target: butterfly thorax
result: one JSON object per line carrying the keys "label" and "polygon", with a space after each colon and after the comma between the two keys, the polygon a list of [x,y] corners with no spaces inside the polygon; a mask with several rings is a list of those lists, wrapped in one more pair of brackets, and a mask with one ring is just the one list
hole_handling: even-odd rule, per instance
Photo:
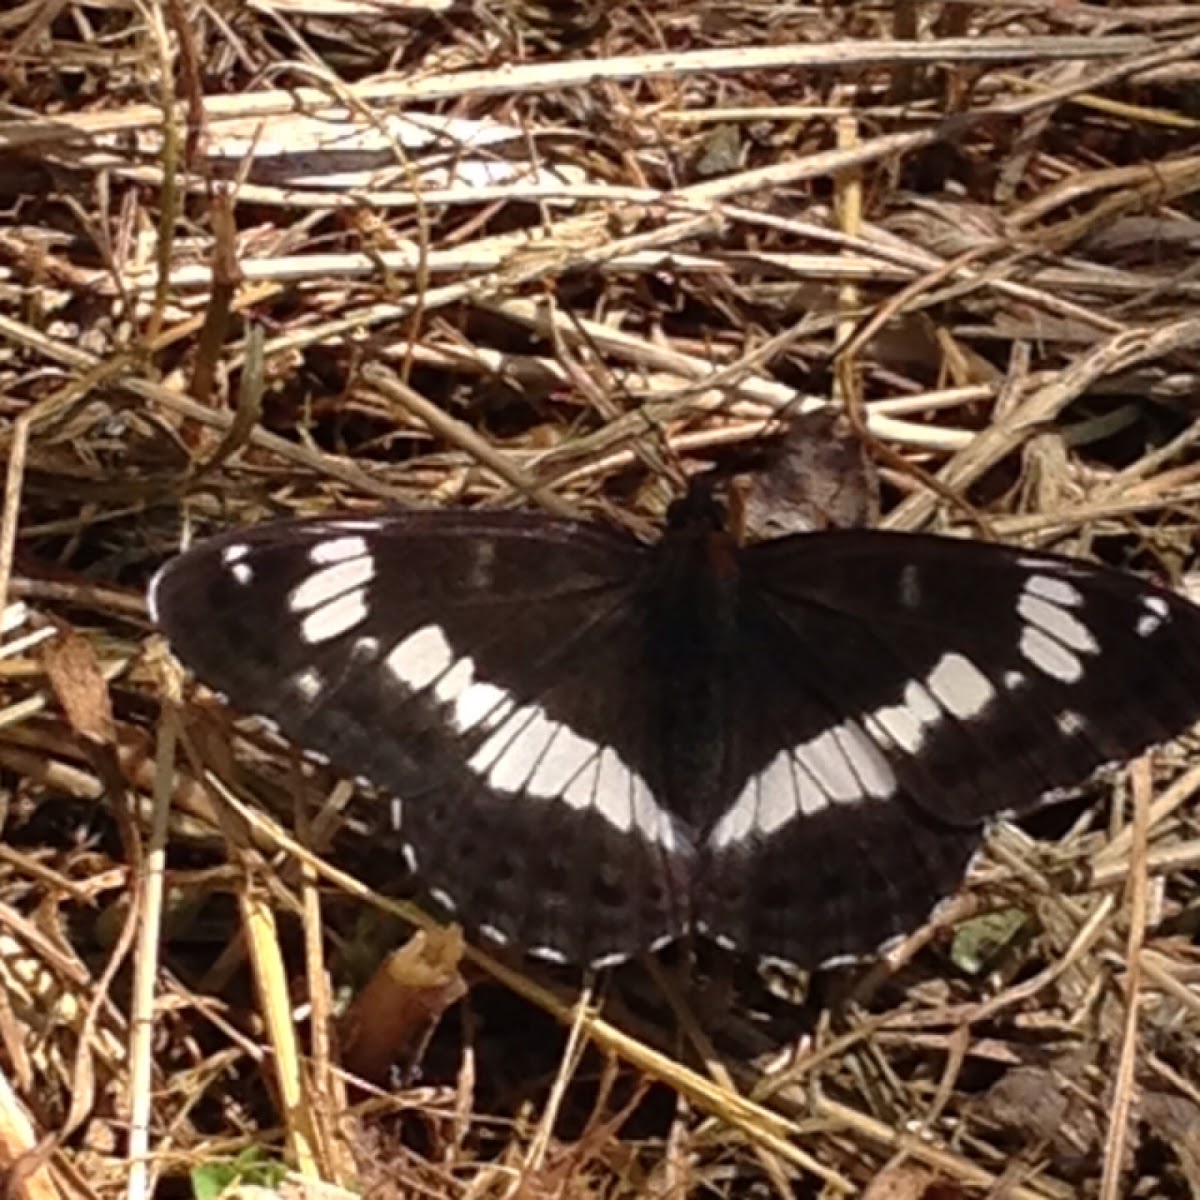
{"label": "butterfly thorax", "polygon": [[697,830],[706,830],[723,809],[727,793],[726,775],[727,743],[737,646],[738,568],[736,541],[724,527],[724,510],[708,493],[694,491],[672,507],[664,537],[657,548],[650,633],[651,652],[658,661],[664,685],[661,697],[665,786],[672,810]]}

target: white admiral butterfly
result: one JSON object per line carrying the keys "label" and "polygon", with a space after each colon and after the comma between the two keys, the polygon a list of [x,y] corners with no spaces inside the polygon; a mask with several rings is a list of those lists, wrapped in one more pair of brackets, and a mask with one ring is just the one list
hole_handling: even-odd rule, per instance
{"label": "white admiral butterfly", "polygon": [[1112,569],[1004,546],[861,529],[792,535],[741,548],[724,529],[723,514],[707,495],[676,504],[663,538],[652,546],[609,528],[522,512],[417,511],[280,521],[210,539],[168,564],[152,583],[149,605],[182,662],[238,708],[269,717],[296,743],[394,798],[380,818],[432,894],[481,934],[555,959],[606,964],[695,930],[737,949],[808,965],[870,950],[917,925],[960,880],[989,817],[1028,809],[1081,782],[1097,768],[1175,735],[1200,716],[1200,609],[1167,591]]}

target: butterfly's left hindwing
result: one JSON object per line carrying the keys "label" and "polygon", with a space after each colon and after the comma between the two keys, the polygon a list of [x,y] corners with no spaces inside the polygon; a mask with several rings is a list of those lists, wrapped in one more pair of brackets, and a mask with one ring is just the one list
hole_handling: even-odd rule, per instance
{"label": "butterfly's left hindwing", "polygon": [[271,718],[291,740],[390,796],[378,824],[399,826],[389,852],[399,857],[398,842],[432,894],[458,918],[493,937],[574,961],[605,961],[678,935],[687,923],[686,836],[659,804],[651,690],[629,690],[645,646],[638,595],[646,580],[646,550],[631,539],[594,527],[513,514],[448,514],[435,512],[366,519],[279,522],[206,542],[165,567],[152,588],[151,607],[179,657],[207,684],[241,709]]}

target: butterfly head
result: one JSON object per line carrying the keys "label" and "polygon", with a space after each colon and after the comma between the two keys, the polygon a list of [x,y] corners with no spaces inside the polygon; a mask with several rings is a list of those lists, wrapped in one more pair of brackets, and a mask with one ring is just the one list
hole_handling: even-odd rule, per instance
{"label": "butterfly head", "polygon": [[728,527],[727,508],[725,502],[717,495],[718,481],[712,473],[706,473],[692,478],[684,495],[671,503],[667,511],[666,525],[668,535],[680,535],[697,537],[726,532]]}

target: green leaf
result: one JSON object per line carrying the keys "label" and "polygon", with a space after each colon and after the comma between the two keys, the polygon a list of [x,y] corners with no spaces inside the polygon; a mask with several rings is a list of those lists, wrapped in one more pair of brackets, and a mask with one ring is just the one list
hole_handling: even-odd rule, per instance
{"label": "green leaf", "polygon": [[260,1147],[248,1147],[234,1158],[214,1160],[196,1167],[190,1173],[194,1200],[216,1200],[235,1185],[250,1184],[275,1189],[284,1179],[288,1171],[283,1164],[268,1157]]}
{"label": "green leaf", "polygon": [[963,922],[955,928],[950,954],[952,960],[958,969],[968,975],[977,976],[990,969],[996,959],[1019,935],[1027,921],[1027,915],[1022,909],[1009,907],[985,914]]}

